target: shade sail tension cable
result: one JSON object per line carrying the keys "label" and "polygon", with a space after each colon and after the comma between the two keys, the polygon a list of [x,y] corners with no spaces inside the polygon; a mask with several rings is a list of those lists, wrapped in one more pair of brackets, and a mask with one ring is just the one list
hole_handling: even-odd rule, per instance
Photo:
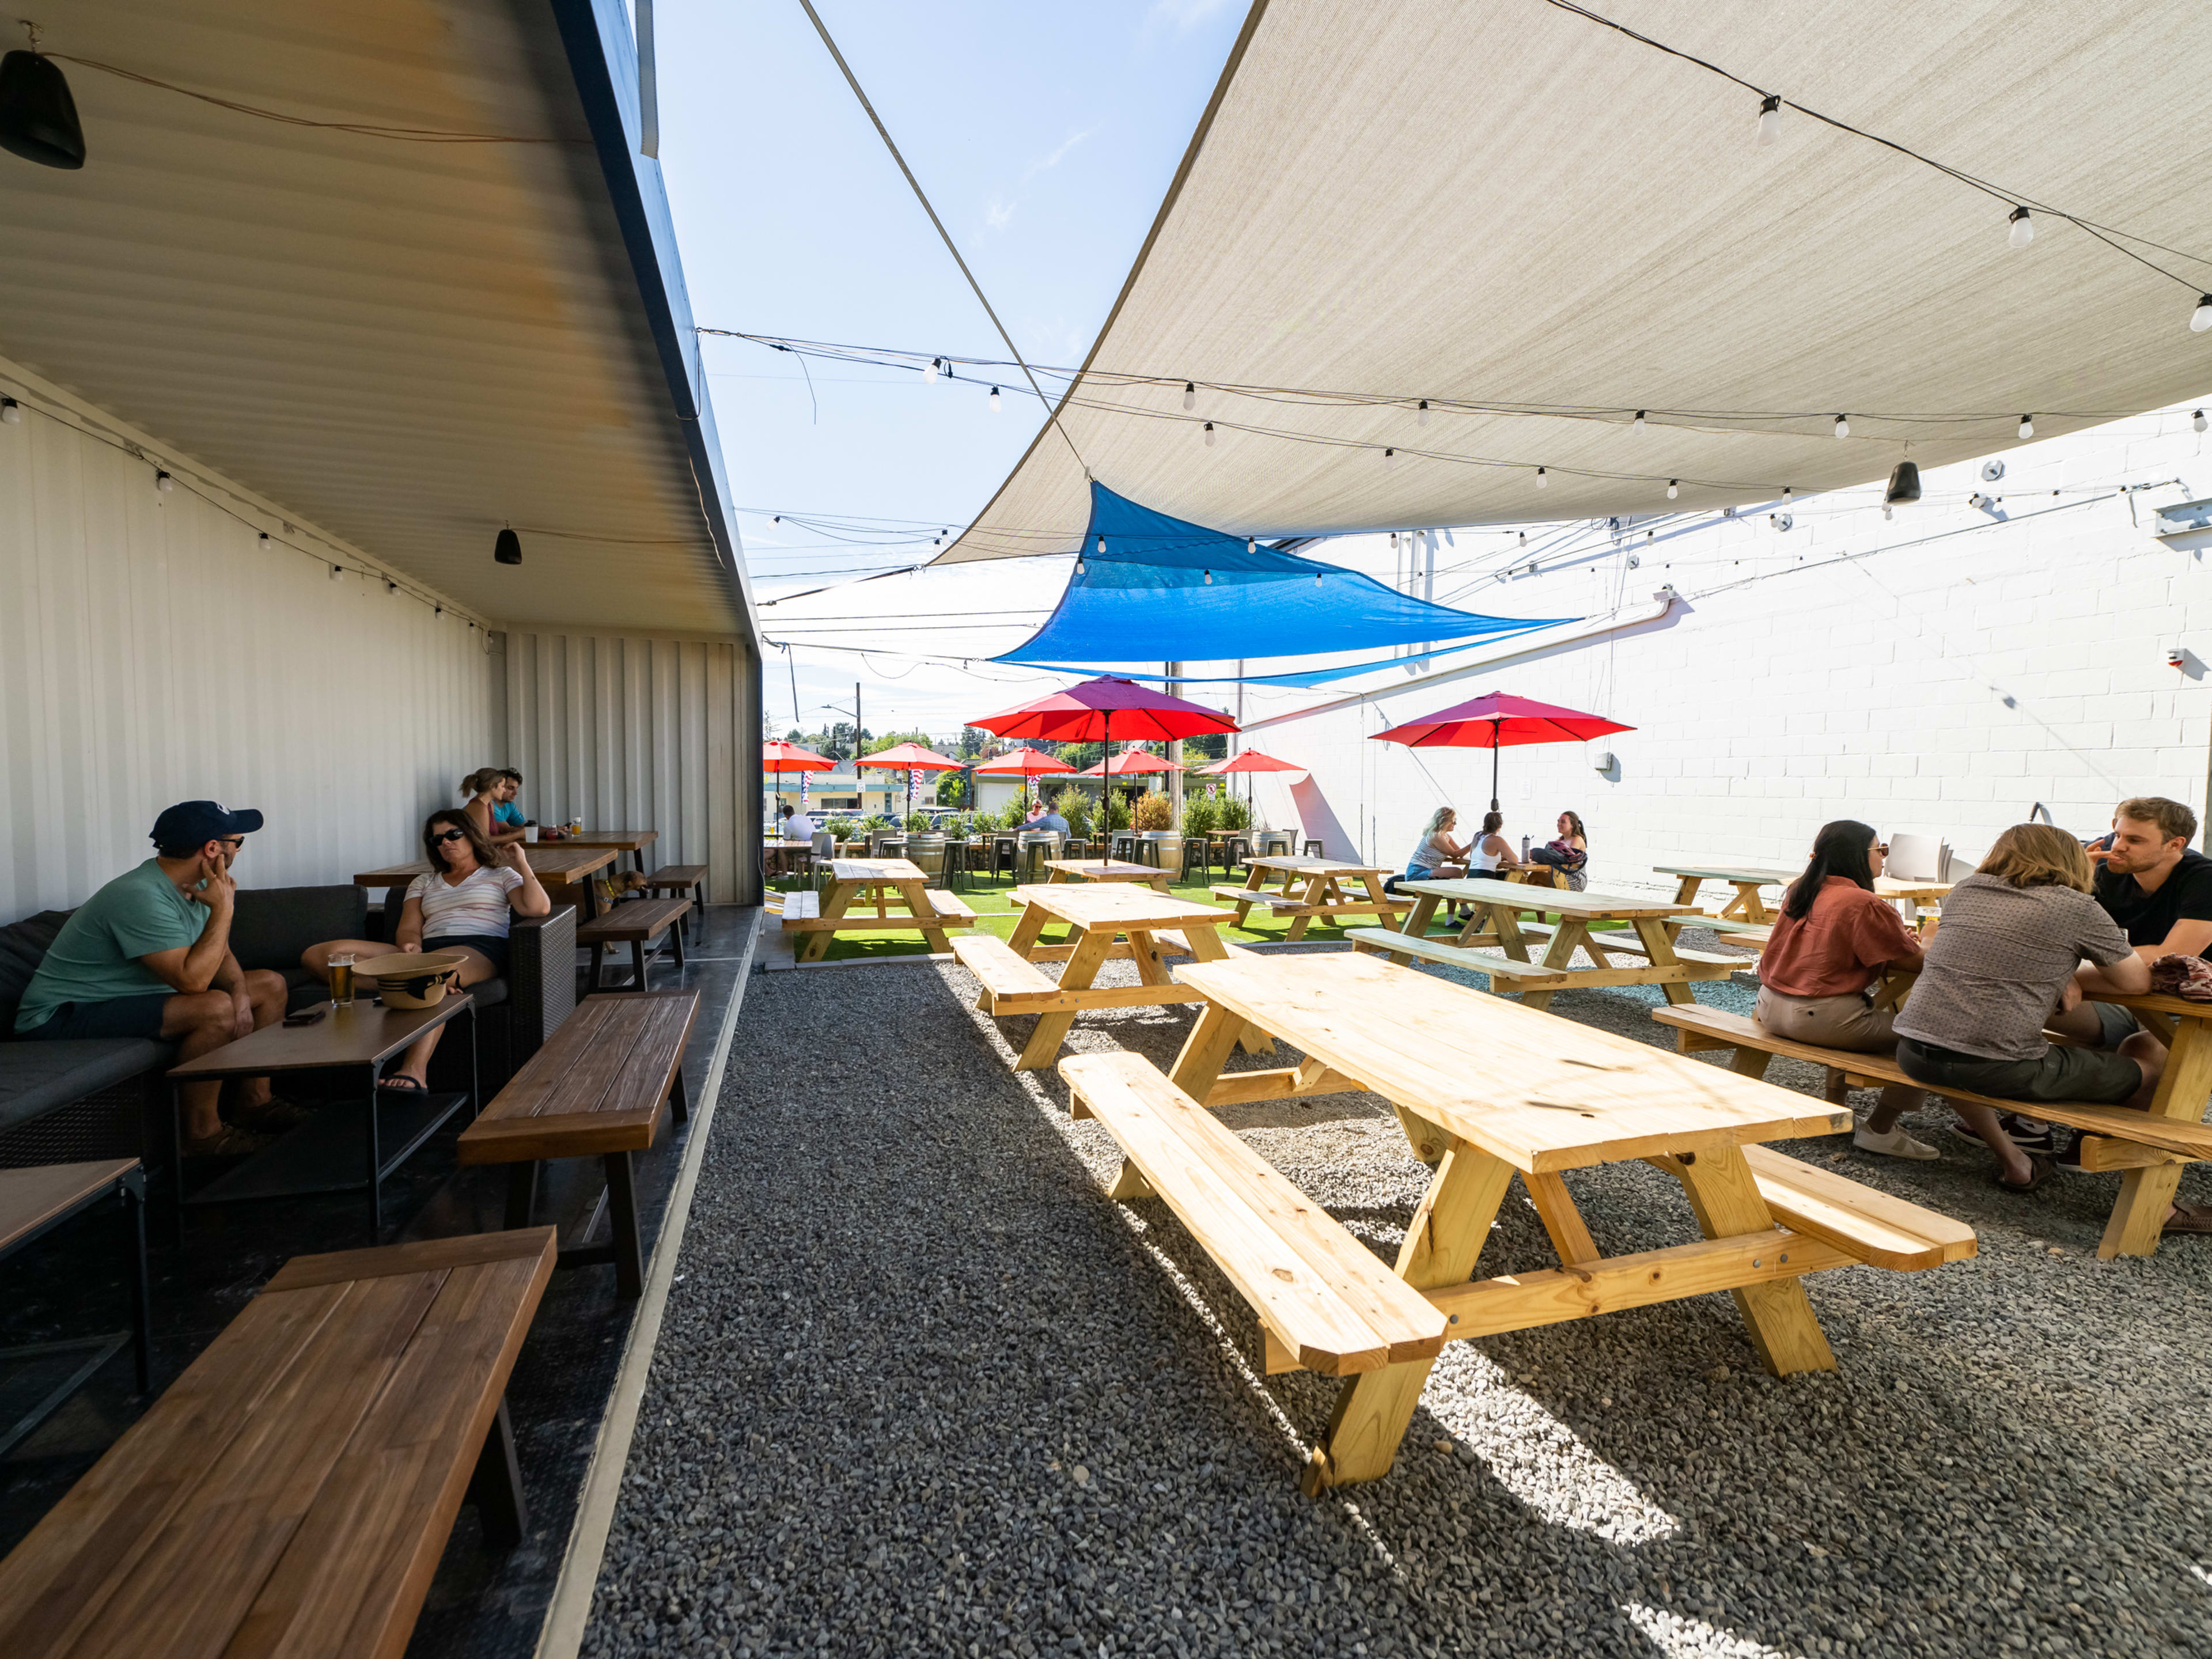
{"label": "shade sail tension cable", "polygon": [[817,11],[811,0],[799,0],[813,27],[884,144],[974,294],[1047,412],[1048,416],[1089,477],[1090,469],[1080,452],[983,291]]}

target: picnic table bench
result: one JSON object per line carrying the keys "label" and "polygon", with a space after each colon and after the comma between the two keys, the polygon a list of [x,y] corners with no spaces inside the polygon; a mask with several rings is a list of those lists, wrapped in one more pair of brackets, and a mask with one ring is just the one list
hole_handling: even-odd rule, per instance
{"label": "picnic table bench", "polygon": [[600,989],[604,954],[610,946],[627,943],[631,952],[631,991],[646,990],[647,963],[672,945],[675,966],[684,966],[684,940],[680,922],[692,907],[690,897],[635,899],[612,907],[608,912],[578,927],[575,942],[591,951],[586,985],[592,992]]}
{"label": "picnic table bench", "polygon": [[396,1659],[406,1644],[461,1504],[478,1505],[488,1543],[506,1549],[520,1541],[526,1519],[503,1393],[555,1261],[554,1231],[544,1228],[294,1258],[0,1564],[0,1650],[15,1659],[130,1656],[131,1659],[194,1659],[211,1654],[311,1655],[319,1659]]}
{"label": "picnic table bench", "polygon": [[[1247,1073],[1222,1073],[1231,1048],[1248,1028],[1270,1032],[1305,1053],[1304,1064],[1274,1078],[1279,1092],[1302,1096],[1364,1088],[1391,1101],[1414,1152],[1437,1171],[1398,1251],[1395,1273],[1446,1316],[1446,1341],[1553,1323],[1725,1289],[1732,1293],[1763,1365],[1776,1376],[1836,1366],[1800,1280],[1808,1273],[1863,1263],[1911,1272],[1974,1254],[1972,1231],[1952,1219],[1753,1145],[1849,1129],[1850,1113],[1603,1031],[1567,1022],[1358,953],[1188,963],[1176,976],[1208,997],[1169,1080],[1192,1109],[1253,1098]],[[1564,1180],[1564,1171],[1639,1158],[1682,1184],[1705,1239],[1611,1258],[1601,1257]],[[1419,1356],[1353,1374],[1301,1481],[1306,1491],[1388,1473],[1431,1364]],[[1560,1261],[1559,1268],[1470,1281],[1502,1201],[1514,1179],[1521,1180]],[[1210,1207],[1209,1226],[1232,1227],[1236,1214],[1208,1193],[1216,1171],[1188,1136],[1184,1161],[1131,1159],[1116,1190],[1173,1189],[1180,1204]],[[1261,1307],[1267,1368],[1295,1369],[1309,1331],[1279,1329]],[[1062,1066],[1085,1112],[1100,1085],[1081,1057]],[[1127,1103],[1109,1103],[1106,1127],[1129,1117]]]}
{"label": "picnic table bench", "polygon": [[1759,925],[1772,919],[1764,902],[1761,888],[1770,885],[1786,885],[1803,872],[1802,869],[1785,871],[1765,866],[1734,865],[1692,866],[1654,866],[1654,873],[1678,877],[1677,904],[1694,906],[1702,884],[1708,879],[1726,883],[1735,888],[1735,896],[1719,911],[1722,917]]}
{"label": "picnic table bench", "polygon": [[[547,1159],[599,1156],[606,1184],[574,1247],[562,1251],[557,1264],[565,1269],[612,1262],[621,1297],[635,1299],[642,1291],[643,1255],[630,1157],[653,1146],[665,1113],[681,1123],[689,1116],[682,1076],[682,1054],[697,1014],[700,993],[690,989],[586,997],[568,1020],[460,1134],[458,1159],[462,1165],[508,1164],[507,1226],[526,1228],[533,1214],[539,1164]],[[596,1247],[587,1243],[609,1209],[612,1212],[611,1242]]]}
{"label": "picnic table bench", "polygon": [[[807,935],[797,953],[802,963],[820,959],[836,934],[888,931],[921,931],[933,953],[950,951],[947,930],[971,927],[976,917],[971,908],[950,892],[927,887],[926,872],[904,859],[859,860],[831,860],[832,882],[816,905],[791,906],[789,900],[817,896],[787,895],[782,930]],[[848,914],[855,899],[866,902],[872,896],[873,916]],[[891,914],[888,905],[894,898],[903,908],[903,914]]]}
{"label": "picnic table bench", "polygon": [[[1281,855],[1248,858],[1246,883],[1215,884],[1211,890],[1212,896],[1235,903],[1235,926],[1243,927],[1254,906],[1266,906],[1274,915],[1291,919],[1285,939],[1293,941],[1302,939],[1315,919],[1362,914],[1392,921],[1410,907],[1412,902],[1394,897],[1383,889],[1392,870],[1314,857]],[[1280,889],[1270,893],[1263,884],[1271,874],[1280,880]],[[1356,882],[1364,890],[1364,897],[1346,891],[1347,884]]]}
{"label": "picnic table bench", "polygon": [[[706,902],[704,888],[709,872],[707,864],[667,866],[647,875],[643,890],[653,894],[689,895],[694,908],[684,917],[682,925],[688,933],[696,927],[702,917]],[[811,852],[811,843],[793,843],[802,850]]]}
{"label": "picnic table bench", "polygon": [[[1358,928],[1346,931],[1356,951],[1376,951],[1398,963],[1416,957],[1487,974],[1498,994],[1520,994],[1530,1007],[1547,1008],[1552,994],[1559,989],[1657,984],[1671,1003],[1692,1001],[1690,981],[1723,979],[1748,965],[1741,957],[1696,951],[1674,943],[1682,926],[1699,921],[1696,912],[1677,902],[1555,889],[1532,889],[1487,879],[1401,882],[1401,890],[1416,898],[1401,929]],[[1452,942],[1426,937],[1435,909],[1445,901],[1473,907],[1474,915]],[[1559,916],[1558,927],[1524,926],[1518,918],[1524,909]],[[1595,932],[1589,925],[1600,921],[1626,921],[1627,928]],[[1595,966],[1583,969],[1571,965],[1577,948],[1588,953]],[[1530,959],[1532,944],[1547,945],[1540,963]]]}
{"label": "picnic table bench", "polygon": [[[1229,918],[1228,911],[1165,895],[1140,885],[1084,883],[1032,884],[1014,890],[1023,913],[1009,941],[981,933],[955,939],[952,953],[982,984],[978,1009],[999,1018],[1035,1014],[1038,1022],[1015,1062],[1016,1069],[1037,1069],[1051,1064],[1079,1012],[1096,1009],[1198,1002],[1203,996],[1176,983],[1164,959],[1172,951],[1207,961],[1224,959],[1235,948],[1220,940],[1218,930]],[[1135,961],[1140,981],[1136,986],[1097,987],[1094,980],[1106,961],[1124,957]],[[1053,920],[1068,925],[1067,942],[1046,945],[1039,935]],[[1055,959],[1066,963],[1057,982],[1034,964]]]}
{"label": "picnic table bench", "polygon": [[2100,1103],[2008,1101],[1951,1087],[1936,1088],[1908,1078],[1892,1055],[1826,1048],[1773,1035],[1749,1018],[1696,1005],[1653,1010],[1653,1019],[1675,1029],[1679,1052],[1733,1050],[1732,1069],[1742,1076],[1762,1077],[1771,1057],[1780,1055],[1824,1066],[1833,1080],[1870,1086],[1901,1085],[1969,1103],[2026,1113],[2084,1132],[2080,1157],[2085,1170],[2124,1171],[2122,1188],[2099,1246],[2100,1257],[2153,1254],[2181,1170],[2188,1162],[2212,1160],[2212,1125],[2201,1121],[2209,1090],[2212,1090],[2212,1006],[2158,994],[2100,998],[2128,1007],[2171,1051],[2148,1111]]}

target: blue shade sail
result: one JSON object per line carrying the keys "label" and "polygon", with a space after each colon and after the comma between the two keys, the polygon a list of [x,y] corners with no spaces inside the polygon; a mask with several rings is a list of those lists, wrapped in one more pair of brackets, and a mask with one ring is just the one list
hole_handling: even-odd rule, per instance
{"label": "blue shade sail", "polygon": [[[1213,662],[1352,652],[1393,646],[1503,637],[1558,625],[1572,618],[1511,618],[1468,612],[1401,594],[1364,574],[1264,546],[1158,513],[1092,482],[1091,518],[1073,578],[1049,619],[1030,640],[993,660],[1020,665],[1059,668],[1170,661]],[[1382,665],[1374,663],[1315,672],[1317,677],[1334,678]]]}

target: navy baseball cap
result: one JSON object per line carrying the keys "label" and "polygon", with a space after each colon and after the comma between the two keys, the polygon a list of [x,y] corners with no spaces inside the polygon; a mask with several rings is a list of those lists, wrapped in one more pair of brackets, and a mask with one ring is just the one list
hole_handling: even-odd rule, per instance
{"label": "navy baseball cap", "polygon": [[264,816],[258,810],[243,809],[233,812],[214,800],[198,800],[176,804],[164,810],[157,817],[150,836],[157,847],[200,847],[208,841],[258,831],[264,824]]}

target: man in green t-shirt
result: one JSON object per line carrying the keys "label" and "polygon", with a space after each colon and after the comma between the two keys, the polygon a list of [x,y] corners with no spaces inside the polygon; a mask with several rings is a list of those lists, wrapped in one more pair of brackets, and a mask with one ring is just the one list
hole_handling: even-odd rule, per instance
{"label": "man in green t-shirt", "polygon": [[[193,801],[165,809],[153,828],[157,855],[108,883],[70,916],[26,990],[15,1022],[17,1034],[34,1041],[140,1036],[179,1044],[180,1061],[198,1058],[283,1017],[289,988],[277,972],[242,970],[228,945],[236,889],[229,872],[246,835],[261,828],[264,816],[252,809],[232,812],[212,801]],[[265,1137],[226,1123],[219,1112],[220,1082],[182,1086],[186,1152],[198,1156],[234,1156],[257,1149]],[[272,1103],[265,1078],[244,1082],[235,1107],[242,1120],[289,1119],[293,1109]]]}

